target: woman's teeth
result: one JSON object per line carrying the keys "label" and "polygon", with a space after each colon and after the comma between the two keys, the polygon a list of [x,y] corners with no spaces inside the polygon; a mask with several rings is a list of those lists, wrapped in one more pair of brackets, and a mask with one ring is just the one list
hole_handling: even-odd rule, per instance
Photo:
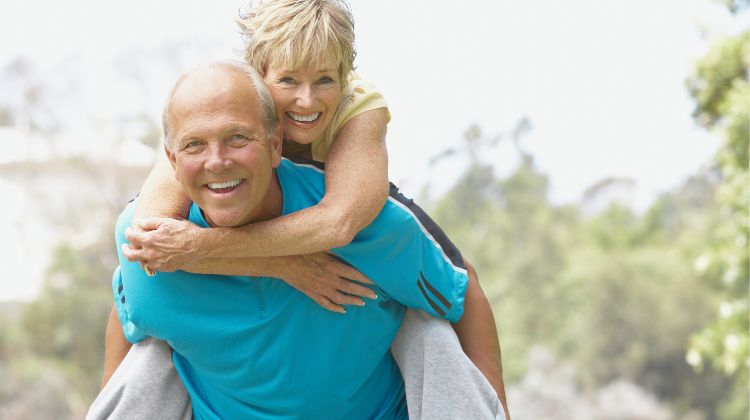
{"label": "woman's teeth", "polygon": [[233,180],[224,182],[216,183],[211,183],[207,184],[208,188],[212,190],[220,190],[224,189],[233,188],[240,184],[242,180],[238,179],[237,180]]}
{"label": "woman's teeth", "polygon": [[308,115],[302,115],[296,114],[289,112],[287,112],[287,116],[288,116],[295,121],[300,122],[311,122],[317,120],[320,115],[320,112]]}

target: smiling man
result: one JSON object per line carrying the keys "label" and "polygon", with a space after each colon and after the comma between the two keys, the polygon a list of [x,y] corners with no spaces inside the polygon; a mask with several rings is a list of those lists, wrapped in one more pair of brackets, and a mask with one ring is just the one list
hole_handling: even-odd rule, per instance
{"label": "smiling man", "polygon": [[[326,310],[287,284],[272,277],[223,276],[194,274],[180,271],[148,277],[137,263],[126,261],[121,251],[134,206],[130,203],[117,222],[116,236],[121,267],[113,279],[116,309],[126,339],[134,344],[149,336],[168,342],[174,367],[190,397],[195,418],[250,418],[257,419],[310,418],[396,419],[407,418],[403,380],[389,349],[404,318],[406,305],[456,323],[464,314],[464,301],[477,300],[476,278],[469,276],[459,252],[412,201],[405,198],[393,186],[390,198],[376,220],[357,235],[351,244],[331,252],[373,280],[377,298],[362,307],[351,307],[344,316]],[[325,193],[324,171],[314,163],[300,164],[281,158],[281,138],[271,97],[256,70],[240,63],[227,62],[208,65],[178,79],[164,114],[166,152],[182,187],[194,203],[188,219],[205,228],[220,226],[233,227],[269,219],[314,205]],[[495,325],[490,317],[478,321]],[[465,318],[477,316],[467,311]]]}

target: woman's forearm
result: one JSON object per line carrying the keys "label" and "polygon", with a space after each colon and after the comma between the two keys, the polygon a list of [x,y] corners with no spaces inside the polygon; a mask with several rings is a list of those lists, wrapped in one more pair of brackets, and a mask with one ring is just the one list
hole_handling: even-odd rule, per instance
{"label": "woman's forearm", "polygon": [[181,219],[187,218],[190,205],[190,200],[185,194],[182,187],[175,178],[173,170],[169,162],[164,153],[161,153],[156,164],[149,174],[140,191],[133,219],[134,221],[140,218],[149,217],[165,217]]}
{"label": "woman's forearm", "polygon": [[238,228],[209,229],[198,236],[198,246],[210,257],[234,258],[309,254],[343,246],[349,243],[356,233],[373,221],[382,208],[388,194],[389,186],[387,176],[387,153],[385,145],[385,134],[388,115],[385,107],[363,113],[353,118],[342,127],[332,145],[326,164],[326,194],[318,205],[271,220]]}
{"label": "woman's forearm", "polygon": [[206,258],[197,260],[185,267],[183,271],[199,274],[208,274],[240,276],[275,277],[279,278],[282,277],[282,268],[290,264],[290,257],[253,257],[249,258]]}

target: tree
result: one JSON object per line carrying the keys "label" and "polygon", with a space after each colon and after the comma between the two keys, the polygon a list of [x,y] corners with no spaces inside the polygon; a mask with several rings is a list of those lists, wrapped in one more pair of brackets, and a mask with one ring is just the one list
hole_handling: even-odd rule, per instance
{"label": "tree", "polygon": [[[707,282],[722,292],[723,297],[716,311],[719,315],[715,321],[693,336],[687,360],[700,369],[706,362],[736,377],[734,396],[722,410],[723,418],[746,419],[749,411],[747,390],[748,368],[750,361],[750,329],[748,293],[750,274],[748,251],[750,232],[748,213],[750,206],[750,178],[748,171],[750,144],[750,85],[747,80],[750,69],[750,30],[737,35],[723,38],[715,42],[706,56],[699,61],[694,74],[686,83],[696,103],[694,118],[707,129],[722,136],[723,143],[715,158],[716,169],[722,181],[715,194],[719,210],[709,245],[695,263],[695,268]],[[735,14],[747,11],[750,1],[724,1]]]}

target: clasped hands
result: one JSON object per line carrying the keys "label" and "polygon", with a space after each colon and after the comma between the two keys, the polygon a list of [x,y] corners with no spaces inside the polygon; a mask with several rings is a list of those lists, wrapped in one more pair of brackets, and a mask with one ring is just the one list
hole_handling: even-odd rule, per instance
{"label": "clasped hands", "polygon": [[[326,251],[311,254],[277,257],[268,257],[274,261],[268,274],[273,277],[281,278],[290,285],[306,295],[327,310],[342,313],[346,313],[344,305],[364,306],[365,302],[363,298],[373,299],[377,297],[374,291],[362,284],[372,284],[371,280],[352,267],[342,262]],[[192,267],[209,258],[205,249],[201,248],[201,235],[208,231],[189,221],[167,218],[151,217],[137,220],[132,227],[126,228],[125,235],[129,244],[122,245],[122,254],[128,261],[140,263],[145,271],[168,272],[179,270],[192,271]],[[257,275],[250,266],[260,258],[248,258],[248,275]]]}

